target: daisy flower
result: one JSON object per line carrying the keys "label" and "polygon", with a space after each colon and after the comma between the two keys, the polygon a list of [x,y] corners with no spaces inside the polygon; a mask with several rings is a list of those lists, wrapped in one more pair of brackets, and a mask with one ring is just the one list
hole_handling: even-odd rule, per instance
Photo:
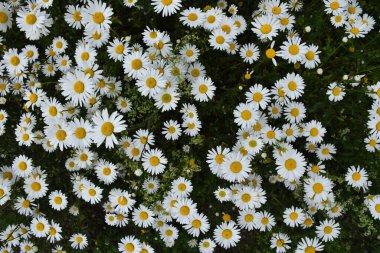
{"label": "daisy flower", "polygon": [[258,108],[264,109],[266,108],[268,103],[270,100],[269,94],[269,90],[262,85],[260,84],[255,84],[254,86],[250,87],[249,91],[245,93],[247,100],[247,102],[252,103]]}
{"label": "daisy flower", "polygon": [[240,48],[240,56],[243,60],[243,61],[248,63],[251,64],[259,58],[259,50],[257,46],[253,44],[249,43],[249,44],[242,45]]}
{"label": "daisy flower", "polygon": [[214,231],[213,236],[216,243],[223,247],[223,248],[228,249],[235,246],[239,242],[241,237],[240,235],[240,231],[236,225],[233,221],[229,222],[223,222],[222,224],[218,225]]}
{"label": "daisy flower", "polygon": [[140,227],[145,228],[146,228],[152,225],[154,221],[154,213],[149,209],[143,205],[141,205],[137,208],[135,208],[132,214],[132,219],[135,224]]}
{"label": "daisy flower", "polygon": [[119,252],[126,253],[137,253],[141,252],[142,248],[140,241],[133,236],[126,236],[122,238],[118,244],[118,248]]}
{"label": "daisy flower", "polygon": [[173,246],[174,242],[178,237],[179,236],[178,231],[179,230],[175,227],[174,226],[165,224],[160,230],[159,229],[161,239],[167,244],[168,244],[167,247],[169,247]]}
{"label": "daisy flower", "polygon": [[195,214],[191,216],[190,216],[187,223],[184,226],[184,227],[188,232],[191,235],[195,237],[198,237],[201,233],[203,234],[209,231],[210,225],[207,218],[204,214]]}
{"label": "daisy flower", "polygon": [[86,184],[85,184],[83,189],[82,196],[83,200],[92,204],[95,204],[100,202],[102,198],[102,194],[103,190],[92,183],[90,182]]}
{"label": "daisy flower", "polygon": [[92,125],[89,121],[82,118],[74,118],[69,124],[73,134],[72,136],[71,143],[73,147],[82,148],[88,147],[92,144],[91,135],[93,126]]}
{"label": "daisy flower", "polygon": [[317,157],[322,161],[330,160],[332,159],[334,154],[336,154],[336,149],[334,145],[330,144],[321,144],[316,150]]}
{"label": "daisy flower", "polygon": [[346,5],[347,5],[347,1],[343,0],[323,0],[324,3],[326,8],[325,7],[325,11],[327,14],[331,14],[335,15],[344,12]]}
{"label": "daisy flower", "polygon": [[143,189],[147,191],[148,194],[152,194],[156,192],[157,192],[159,185],[159,181],[158,179],[153,177],[150,177],[146,179],[143,184]]}
{"label": "daisy flower", "polygon": [[72,133],[70,128],[65,121],[61,120],[58,120],[46,126],[45,127],[44,132],[51,145],[55,148],[59,147],[61,151],[62,150],[71,146]]}
{"label": "daisy flower", "polygon": [[288,73],[286,77],[280,80],[280,82],[283,88],[286,95],[287,96],[291,99],[296,99],[302,96],[303,95],[305,86],[303,78],[299,75],[294,73]]}
{"label": "daisy flower", "polygon": [[33,45],[26,45],[22,51],[23,54],[25,55],[29,62],[35,62],[39,57],[39,55],[37,47]]}
{"label": "daisy flower", "polygon": [[191,63],[197,60],[199,56],[199,50],[195,45],[187,44],[181,48],[180,53],[182,57],[187,63]]}
{"label": "daisy flower", "polygon": [[380,196],[376,196],[371,200],[369,202],[368,207],[374,219],[380,220]]}
{"label": "daisy flower", "polygon": [[181,2],[183,1],[181,0],[154,0],[150,3],[154,6],[154,11],[157,13],[162,13],[162,15],[163,17],[170,16],[176,13],[182,6]]}
{"label": "daisy flower", "polygon": [[197,213],[197,210],[196,205],[191,199],[183,198],[176,201],[170,212],[173,218],[174,218],[181,224],[186,224],[186,223],[191,216]]}
{"label": "daisy flower", "polygon": [[344,87],[341,85],[335,82],[329,84],[328,89],[326,93],[329,97],[329,100],[334,102],[341,101],[344,97],[346,93]]}
{"label": "daisy flower", "polygon": [[227,35],[223,30],[219,29],[214,29],[209,37],[209,42],[212,48],[219,50],[227,50],[230,46],[229,44],[232,40],[231,36]]}
{"label": "daisy flower", "polygon": [[304,56],[307,52],[307,49],[306,44],[301,42],[301,38],[296,36],[292,36],[294,37],[288,37],[287,41],[284,42],[282,46],[280,46],[281,50],[278,53],[279,56],[291,63],[301,62]]}
{"label": "daisy flower", "polygon": [[29,158],[24,155],[20,155],[14,159],[12,166],[13,172],[15,176],[17,176],[25,178],[29,176],[32,172],[33,168],[34,168],[32,164],[32,159]]}
{"label": "daisy flower", "polygon": [[3,61],[2,61],[5,65],[7,69],[10,74],[18,74],[24,71],[26,66],[27,66],[28,61],[25,55],[21,53],[18,53],[17,49],[11,48],[9,50],[5,51],[3,57]]}
{"label": "daisy flower", "polygon": [[59,224],[52,221],[50,225],[49,234],[47,238],[49,241],[49,242],[53,243],[59,241],[63,238],[61,234],[62,233],[62,229],[60,225]]}
{"label": "daisy flower", "polygon": [[333,187],[333,184],[331,180],[323,176],[318,175],[311,178],[307,178],[305,181],[304,186],[304,190],[307,197],[318,203],[328,198],[328,195],[331,191]]}
{"label": "daisy flower", "polygon": [[127,191],[118,189],[112,189],[109,194],[109,200],[111,204],[111,205],[115,210],[117,212],[127,213],[130,211],[129,210],[133,209],[133,205],[134,205],[136,201],[135,200],[131,198],[131,196]]}
{"label": "daisy flower", "polygon": [[240,210],[239,213],[238,219],[238,223],[241,228],[246,229],[249,231],[252,231],[255,227],[256,226],[255,222],[256,216],[256,212],[252,209],[248,209],[246,210]]}
{"label": "daisy flower", "polygon": [[49,222],[43,217],[41,216],[39,216],[35,218],[31,221],[30,229],[34,236],[35,236],[38,238],[45,237],[48,235],[50,228]]}
{"label": "daisy flower", "polygon": [[255,227],[259,230],[263,232],[268,231],[270,231],[275,224],[275,220],[273,216],[273,215],[266,211],[262,211],[257,213],[255,218],[254,221],[256,225]]}
{"label": "daisy flower", "polygon": [[302,209],[293,206],[290,208],[285,209],[283,216],[284,222],[287,225],[291,227],[297,227],[303,223],[306,217],[305,216]]}
{"label": "daisy flower", "polygon": [[288,103],[287,103],[284,109],[284,112],[286,120],[291,123],[299,123],[303,121],[303,120],[306,116],[306,109],[303,103],[299,102],[290,102]]}
{"label": "daisy flower", "polygon": [[326,130],[322,125],[320,122],[313,120],[305,124],[303,131],[303,135],[305,136],[307,141],[312,143],[315,144],[321,143],[326,132]]}
{"label": "daisy flower", "polygon": [[194,28],[199,26],[203,24],[205,18],[204,14],[201,9],[192,7],[189,8],[184,10],[181,13],[180,21],[186,26],[189,26],[190,28]]}
{"label": "daisy flower", "polygon": [[234,113],[235,120],[234,120],[239,126],[244,128],[247,127],[252,127],[256,122],[259,117],[258,118],[258,113],[256,108],[255,107],[252,103],[247,104],[245,103],[240,103],[236,108],[233,113]]}
{"label": "daisy flower", "polygon": [[100,159],[96,164],[94,168],[99,181],[101,181],[108,185],[112,183],[116,180],[118,172],[117,169],[116,165],[113,164],[102,159]]}
{"label": "daisy flower", "polygon": [[380,150],[380,137],[374,134],[365,138],[364,143],[365,141],[366,146],[366,150],[370,152],[375,152],[376,150]]}
{"label": "daisy flower", "polygon": [[302,61],[302,64],[308,69],[312,69],[316,67],[320,62],[319,55],[320,51],[318,51],[318,46],[312,44],[312,45],[306,47],[306,52]]}
{"label": "daisy flower", "polygon": [[276,253],[284,253],[288,250],[290,249],[289,243],[290,245],[291,241],[288,235],[281,233],[276,233],[274,234],[273,234],[270,241],[271,243],[270,247],[273,249],[276,249]]}
{"label": "daisy flower", "polygon": [[127,42],[123,39],[114,38],[114,39],[107,48],[107,51],[110,58],[111,59],[119,61],[122,61],[124,57],[130,50],[127,46]]}
{"label": "daisy flower", "polygon": [[82,15],[83,19],[82,21],[85,26],[85,29],[91,31],[101,31],[110,30],[111,18],[113,14],[113,8],[109,7],[104,3],[100,1],[95,0],[93,1],[89,1],[85,7],[82,11]]}
{"label": "daisy flower", "polygon": [[144,69],[148,69],[150,62],[148,57],[146,53],[140,52],[136,52],[136,51],[126,55],[124,58],[123,64],[124,72],[129,76],[133,78],[139,77],[138,76],[142,73],[143,73]]}
{"label": "daisy flower", "polygon": [[32,175],[25,179],[24,183],[24,187],[23,187],[26,193],[30,199],[38,199],[44,197],[46,194],[48,189],[47,186],[48,186],[46,182],[45,183],[45,178],[39,177],[40,176],[35,177]]}
{"label": "daisy flower", "polygon": [[60,191],[54,191],[50,193],[49,198],[49,203],[52,208],[58,211],[62,210],[66,208],[68,203],[66,195],[64,194]]}
{"label": "daisy flower", "polygon": [[293,28],[295,21],[295,17],[292,15],[288,13],[284,13],[279,15],[279,20],[280,28],[279,28],[281,31],[290,30]]}
{"label": "daisy flower", "polygon": [[152,68],[150,68],[150,69],[142,71],[137,79],[136,84],[140,93],[144,96],[149,96],[147,97],[151,98],[156,95],[157,95],[160,90],[161,89],[165,87],[166,82],[162,74],[159,73],[159,71]]}
{"label": "daisy flower", "polygon": [[79,70],[75,70],[75,72],[68,72],[61,78],[59,80],[62,90],[62,95],[68,99],[76,106],[82,106],[89,103],[89,98],[93,95],[94,91],[94,86],[92,80],[89,75]]}
{"label": "daisy flower", "polygon": [[359,166],[358,167],[352,166],[350,167],[349,167],[347,172],[345,175],[345,179],[348,185],[349,185],[355,188],[363,188],[365,189],[367,187],[368,177],[366,170],[365,170]]}
{"label": "daisy flower", "polygon": [[252,31],[260,38],[258,39],[264,40],[266,39],[271,40],[275,37],[277,36],[280,25],[278,19],[272,15],[262,15],[264,16],[260,16],[256,17],[252,23],[253,26]]}
{"label": "daisy flower", "polygon": [[114,144],[118,144],[118,140],[116,138],[115,133],[119,133],[125,130],[127,126],[126,126],[124,121],[122,115],[119,115],[117,111],[113,112],[110,116],[107,109],[105,109],[100,112],[98,110],[93,117],[92,120],[94,124],[94,130],[91,134],[91,138],[98,148],[105,140],[107,149],[114,148]]}
{"label": "daisy flower", "polygon": [[16,23],[20,30],[24,32],[26,37],[31,40],[38,40],[41,36],[49,34],[48,28],[52,25],[53,21],[46,12],[38,8],[31,9],[23,7],[17,13]]}
{"label": "daisy flower", "polygon": [[321,239],[321,240],[325,242],[332,241],[339,236],[340,232],[340,228],[338,223],[337,223],[333,220],[324,220],[320,225],[316,227],[316,229],[317,237]]}
{"label": "daisy flower", "polygon": [[215,242],[214,242],[210,239],[204,239],[200,241],[198,245],[199,251],[202,253],[213,253],[216,246]]}
{"label": "daisy flower", "polygon": [[300,242],[298,242],[297,247],[295,251],[295,253],[299,253],[314,252],[323,251],[324,247],[320,241],[316,238],[312,238],[304,237],[306,238],[302,238]]}
{"label": "daisy flower", "polygon": [[219,188],[215,191],[214,190],[214,195],[219,202],[231,201],[229,200],[231,200],[230,196],[231,198],[231,193],[229,189],[217,187]]}
{"label": "daisy flower", "polygon": [[222,170],[223,176],[227,181],[232,182],[241,182],[246,178],[248,177],[248,173],[250,170],[249,159],[236,152],[235,152],[227,154],[224,161],[224,162],[222,166]]}
{"label": "daisy flower", "polygon": [[211,79],[206,77],[199,77],[192,83],[192,87],[191,92],[194,97],[197,101],[202,101],[200,102],[208,101],[214,97],[214,93],[216,89]]}
{"label": "daisy flower", "polygon": [[162,133],[165,137],[167,140],[177,140],[181,134],[182,132],[182,131],[179,124],[176,120],[171,120],[164,122],[164,125]]}
{"label": "daisy flower", "polygon": [[303,155],[297,151],[293,149],[290,149],[282,154],[281,156],[276,159],[277,171],[279,175],[288,180],[291,181],[301,178],[305,171],[306,163],[305,159]]}
{"label": "daisy flower", "polygon": [[167,159],[164,156],[161,150],[157,149],[153,149],[151,150],[145,151],[142,156],[142,163],[144,170],[145,170],[149,173],[153,174],[153,175],[157,174],[161,174],[164,170],[167,163]]}
{"label": "daisy flower", "polygon": [[203,27],[207,30],[211,31],[216,29],[220,27],[220,25],[223,16],[222,11],[220,8],[212,8],[208,10],[207,10],[204,15],[205,15],[205,20],[203,24]]}
{"label": "daisy flower", "polygon": [[193,186],[192,186],[190,181],[182,177],[179,177],[179,178],[173,181],[171,185],[171,191],[174,195],[179,197],[180,198],[188,197],[192,191],[193,190]]}
{"label": "daisy flower", "polygon": [[71,247],[75,249],[81,249],[79,250],[86,248],[88,244],[87,236],[81,233],[76,233],[71,236],[69,240],[71,243]]}
{"label": "daisy flower", "polygon": [[0,6],[0,30],[1,32],[5,32],[12,27],[12,14],[10,5],[6,3],[1,3]]}
{"label": "daisy flower", "polygon": [[169,88],[167,89],[162,89],[153,97],[155,101],[155,106],[159,109],[164,112],[165,111],[174,110],[177,106],[177,104],[180,98],[180,94],[178,92],[176,88]]}
{"label": "daisy flower", "polygon": [[262,205],[266,203],[265,191],[259,188],[246,187],[242,187],[233,197],[233,199],[235,204],[240,210],[244,210],[256,208],[260,208]]}

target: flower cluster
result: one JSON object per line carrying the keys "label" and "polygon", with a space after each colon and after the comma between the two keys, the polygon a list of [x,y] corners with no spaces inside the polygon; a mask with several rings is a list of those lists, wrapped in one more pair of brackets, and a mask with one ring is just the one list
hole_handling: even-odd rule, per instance
{"label": "flower cluster", "polygon": [[[332,134],[316,116],[308,113],[306,94],[311,85],[299,70],[312,71],[322,64],[320,46],[313,44],[297,32],[297,17],[305,6],[298,0],[262,0],[247,17],[237,5],[220,0],[214,6],[194,7],[182,0],[152,0],[148,6],[141,7],[138,0],[124,0],[122,7],[134,12],[142,12],[145,7],[160,18],[175,18],[187,33],[181,40],[173,40],[172,32],[160,30],[144,24],[140,34],[124,35],[112,29],[125,21],[113,1],[82,0],[73,5],[51,0],[12,1],[0,2],[0,26],[2,50],[0,67],[0,136],[7,144],[10,138],[16,149],[0,146],[4,160],[0,165],[0,206],[10,206],[23,222],[8,224],[0,233],[0,252],[36,252],[42,240],[46,240],[52,252],[62,252],[67,248],[85,250],[95,245],[88,230],[74,225],[69,230],[61,217],[69,215],[73,219],[96,219],[115,229],[134,226],[136,231],[153,231],[165,246],[173,248],[181,233],[191,238],[188,244],[203,253],[217,252],[219,246],[225,249],[236,247],[248,231],[270,234],[269,246],[276,252],[321,252],[327,243],[339,237],[342,229],[338,219],[344,214],[345,205],[339,198],[340,188],[327,163],[340,155]],[[235,123],[229,134],[236,137],[230,146],[222,138],[208,142],[207,152],[202,153],[203,167],[197,164],[191,153],[190,144],[209,141],[202,133],[205,123],[214,120],[202,118],[201,108],[211,107],[224,87],[213,78],[203,61],[209,50],[235,59],[238,66],[245,66],[242,80],[248,82],[253,76],[252,66],[267,61],[272,66],[291,66],[272,82],[255,82],[237,96],[240,103],[231,105],[232,111],[224,120]],[[374,28],[375,20],[364,13],[356,0],[323,0],[334,27],[345,27],[349,39],[364,37]],[[380,82],[363,88],[373,102],[369,115],[365,148],[372,153],[380,149]],[[204,198],[216,199],[217,204],[232,208],[223,212],[223,222],[216,222],[194,196],[204,185],[193,183],[192,173],[198,169],[209,172],[217,183],[204,188],[212,189]],[[356,193],[368,193],[372,185],[367,168],[352,164],[342,176],[344,186]],[[126,253],[156,252],[148,238],[134,234],[116,237],[118,251]],[[348,90],[363,89],[361,81],[364,75],[357,75],[354,82],[331,82],[324,94],[332,102],[342,101]],[[275,193],[269,189],[276,184],[281,185],[301,200],[275,211],[270,206]],[[380,219],[380,195],[367,195],[363,201],[374,219]],[[311,231],[313,236],[303,236],[296,241],[289,232],[296,228]],[[132,113],[138,114],[141,107],[148,108],[149,114],[144,118],[132,117]],[[82,214],[96,205],[98,212],[90,217]],[[60,13],[59,5],[64,5],[64,14],[58,18],[52,14]],[[178,143],[184,148],[177,150],[169,147]],[[46,165],[51,157],[54,161],[53,169]],[[151,129],[151,123],[156,124],[157,132]],[[58,25],[68,31],[57,31]],[[21,36],[23,41],[11,43]],[[63,177],[69,181],[55,181]]]}

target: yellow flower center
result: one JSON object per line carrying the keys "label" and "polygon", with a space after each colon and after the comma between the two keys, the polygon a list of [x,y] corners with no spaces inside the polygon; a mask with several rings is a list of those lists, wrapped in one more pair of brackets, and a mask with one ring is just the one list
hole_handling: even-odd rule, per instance
{"label": "yellow flower center", "polygon": [[316,137],[319,133],[318,129],[314,127],[314,129],[313,127],[310,131],[310,135],[313,137]]}
{"label": "yellow flower center", "polygon": [[143,211],[142,211],[139,216],[141,220],[147,220],[149,216],[147,212]]}
{"label": "yellow flower center", "polygon": [[134,59],[133,61],[132,59],[131,66],[134,70],[138,70],[141,69],[143,64],[141,60],[139,59]]}
{"label": "yellow flower center", "polygon": [[298,214],[296,212],[292,212],[291,214],[290,212],[289,218],[294,221],[295,220],[298,218]]}
{"label": "yellow flower center", "polygon": [[43,223],[39,222],[38,224],[37,222],[36,229],[39,231],[43,231],[45,227],[45,225]]}
{"label": "yellow flower center", "polygon": [[312,61],[314,59],[315,55],[313,51],[308,51],[305,55],[305,57],[308,59],[306,60]]}
{"label": "yellow flower center", "polygon": [[56,138],[60,141],[64,141],[66,139],[67,135],[65,131],[61,129],[57,131],[56,134]]}
{"label": "yellow flower center", "polygon": [[297,55],[299,53],[299,49],[298,45],[290,45],[289,48],[289,50],[288,50],[291,55]]}
{"label": "yellow flower center", "polygon": [[179,213],[183,216],[185,216],[189,215],[190,211],[190,208],[187,206],[182,206],[179,211],[181,212]]}
{"label": "yellow flower center", "polygon": [[315,183],[313,186],[313,191],[318,194],[322,193],[322,192],[324,188],[322,184],[320,183]]}
{"label": "yellow flower center", "polygon": [[215,37],[217,38],[215,39],[217,44],[223,44],[225,42],[225,38],[224,37],[219,35],[220,36]]}
{"label": "yellow flower center", "polygon": [[200,220],[196,219],[191,222],[193,223],[191,223],[193,228],[199,229],[200,228],[202,224]]}
{"label": "yellow flower center", "polygon": [[246,193],[241,196],[241,200],[245,203],[249,202],[251,199],[251,195]]}
{"label": "yellow flower center", "polygon": [[330,8],[333,10],[337,10],[340,6],[338,2],[336,1],[330,3]]}
{"label": "yellow flower center", "polygon": [[196,21],[198,18],[197,14],[195,13],[191,13],[187,16],[190,21]]}
{"label": "yellow flower center", "polygon": [[119,196],[117,200],[118,204],[122,206],[124,206],[128,204],[128,202],[127,198],[126,198],[123,196]]}
{"label": "yellow flower center", "polygon": [[288,158],[285,162],[285,167],[288,171],[292,171],[297,167],[297,163],[296,160],[295,160],[291,158],[289,160]]}
{"label": "yellow flower center", "polygon": [[149,160],[150,164],[155,167],[156,166],[160,164],[160,161],[158,157],[156,156],[152,156]]}
{"label": "yellow flower center", "polygon": [[230,167],[230,171],[232,171],[234,173],[239,173],[242,169],[242,164],[240,162],[236,161],[235,161],[231,163]]}
{"label": "yellow flower center", "polygon": [[25,18],[25,22],[29,25],[34,25],[36,23],[37,19],[36,15],[32,14],[28,14]]}
{"label": "yellow flower center", "polygon": [[103,23],[105,19],[105,18],[102,12],[96,12],[95,14],[94,12],[93,19],[94,23],[99,24]]}
{"label": "yellow flower center", "polygon": [[208,89],[208,88],[205,84],[201,84],[199,87],[199,92],[203,94],[207,93]]}
{"label": "yellow flower center", "polygon": [[23,171],[25,171],[27,168],[27,164],[23,161],[19,163],[18,168]]}
{"label": "yellow flower center", "polygon": [[272,26],[268,24],[263,24],[260,29],[260,31],[264,34],[269,34],[272,30]]}
{"label": "yellow flower center", "polygon": [[105,168],[103,168],[103,174],[107,176],[111,174],[111,169],[107,167]]}
{"label": "yellow flower center", "polygon": [[75,133],[74,133],[76,137],[76,138],[80,139],[84,139],[85,138],[87,133],[85,129],[82,127],[78,127],[75,131]]}
{"label": "yellow flower center", "polygon": [[242,120],[243,119],[246,121],[250,119],[252,115],[250,111],[248,110],[243,110],[241,113]]}
{"label": "yellow flower center", "polygon": [[111,136],[113,133],[114,129],[114,125],[110,122],[106,122],[102,124],[101,129],[101,133],[106,136]]}
{"label": "yellow flower center", "polygon": [[151,89],[155,88],[157,83],[156,79],[152,77],[150,77],[146,79],[146,85]]}
{"label": "yellow flower center", "polygon": [[230,239],[232,236],[232,231],[230,229],[226,229],[222,231],[222,237],[226,239]]}
{"label": "yellow flower center", "polygon": [[58,196],[56,198],[55,196],[54,203],[58,205],[62,203],[62,198]]}
{"label": "yellow flower center", "polygon": [[8,19],[9,19],[8,15],[4,12],[0,12],[0,23],[7,23]]}
{"label": "yellow flower center", "polygon": [[266,57],[270,59],[274,58],[276,55],[276,51],[274,49],[270,48],[271,49],[267,49],[266,52]]}
{"label": "yellow flower center", "polygon": [[14,66],[18,66],[20,64],[20,60],[18,56],[12,56],[10,59],[10,63]]}

